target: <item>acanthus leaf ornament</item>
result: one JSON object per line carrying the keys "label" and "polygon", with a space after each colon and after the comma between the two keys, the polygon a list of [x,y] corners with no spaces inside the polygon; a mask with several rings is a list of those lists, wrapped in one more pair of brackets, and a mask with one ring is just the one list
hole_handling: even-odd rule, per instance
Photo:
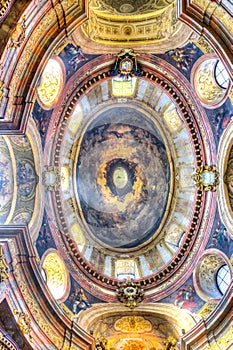
{"label": "acanthus leaf ornament", "polygon": [[131,310],[132,309],[138,306],[138,304],[142,301],[144,296],[144,292],[142,288],[141,287],[140,283],[134,282],[130,279],[129,278],[124,282],[120,283],[119,281],[118,286],[118,287],[116,291],[119,301],[123,303],[127,308],[128,306]]}

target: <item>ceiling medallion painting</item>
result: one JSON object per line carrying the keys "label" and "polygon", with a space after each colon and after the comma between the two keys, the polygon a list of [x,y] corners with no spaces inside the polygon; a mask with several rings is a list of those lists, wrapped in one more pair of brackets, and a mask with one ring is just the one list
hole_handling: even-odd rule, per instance
{"label": "ceiling medallion painting", "polygon": [[[135,125],[112,123],[103,124],[107,116],[105,112],[95,123],[101,124],[93,128],[91,124],[84,135],[80,146],[77,164],[77,185],[78,199],[86,222],[93,235],[101,242],[115,248],[126,248],[135,247],[145,242],[157,231],[163,218],[167,205],[170,186],[170,167],[164,144],[157,136],[158,130],[149,131]],[[126,120],[130,118],[133,123],[133,109],[122,108],[121,113],[125,115]],[[119,114],[119,108],[115,110],[109,110],[108,116]]]}

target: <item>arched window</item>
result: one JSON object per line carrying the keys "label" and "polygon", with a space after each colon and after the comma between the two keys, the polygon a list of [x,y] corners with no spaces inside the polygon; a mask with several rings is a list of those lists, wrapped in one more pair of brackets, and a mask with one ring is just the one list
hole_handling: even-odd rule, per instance
{"label": "arched window", "polygon": [[229,267],[226,265],[224,265],[220,267],[217,273],[217,285],[219,289],[222,294],[226,294],[225,293],[231,281],[231,275]]}
{"label": "arched window", "polygon": [[223,64],[220,60],[217,60],[215,67],[214,72],[215,79],[217,83],[221,88],[226,89],[227,89],[229,82],[229,76]]}

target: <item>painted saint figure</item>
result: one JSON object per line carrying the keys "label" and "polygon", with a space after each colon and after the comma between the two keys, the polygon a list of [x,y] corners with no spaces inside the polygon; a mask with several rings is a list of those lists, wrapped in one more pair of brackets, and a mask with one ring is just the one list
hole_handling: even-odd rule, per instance
{"label": "painted saint figure", "polygon": [[91,305],[88,300],[87,296],[85,294],[83,289],[81,288],[77,288],[74,296],[73,311],[76,314],[80,311],[91,307]]}

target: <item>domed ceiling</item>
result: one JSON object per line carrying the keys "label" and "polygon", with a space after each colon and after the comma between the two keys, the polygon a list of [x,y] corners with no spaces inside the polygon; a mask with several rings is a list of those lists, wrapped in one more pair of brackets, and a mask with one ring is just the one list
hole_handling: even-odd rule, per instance
{"label": "domed ceiling", "polygon": [[[214,216],[207,218],[208,214],[216,208],[216,202],[210,200],[211,193],[206,194],[199,189],[194,176],[196,169],[207,163],[214,164],[216,156],[216,151],[213,131],[208,127],[206,111],[198,104],[189,81],[182,78],[178,70],[161,57],[139,56],[136,63],[133,51],[126,51],[120,54],[117,60],[107,55],[92,56],[79,53],[75,62],[72,58],[74,50],[70,44],[58,56],[52,58],[68,69],[68,82],[56,106],[46,112],[50,119],[46,133],[41,133],[43,138],[45,159],[44,183],[48,187],[46,210],[49,214],[49,219],[45,219],[55,243],[49,242],[52,249],[56,248],[72,275],[71,286],[77,283],[92,295],[103,300],[116,301],[115,287],[122,278],[130,276],[139,281],[146,291],[144,299],[150,301],[161,300],[161,293],[174,292],[189,277],[191,265],[198,257],[195,253],[198,249],[200,254],[208,240],[208,235],[214,222]],[[124,60],[130,60],[138,66],[135,78],[128,75],[122,70],[123,78],[116,74],[116,67],[122,67]],[[39,128],[43,128],[41,110],[42,105],[39,100],[34,109],[34,117],[40,123]],[[47,253],[41,241],[43,237],[39,238],[37,245],[38,251],[43,260]],[[92,62],[92,79],[87,81],[84,67]],[[193,50],[199,58],[202,52],[195,46],[189,43],[186,50]],[[176,270],[182,271],[182,280]],[[43,79],[38,91],[43,89]],[[183,79],[183,85],[179,84],[178,79]]]}
{"label": "domed ceiling", "polygon": [[[232,145],[227,147],[227,154],[222,156],[225,145],[222,139],[231,119],[233,110],[230,92],[232,85],[227,71],[212,48],[177,19],[176,1],[130,1],[90,0],[89,5],[89,18],[73,28],[64,41],[49,47],[49,53],[38,65],[31,88],[27,92],[25,115],[29,115],[25,136],[0,136],[0,160],[2,167],[0,171],[0,223],[6,225],[24,225],[26,245],[31,254],[23,252],[19,258],[33,260],[33,273],[52,309],[71,320],[70,339],[76,325],[94,334],[96,338],[102,335],[107,337],[111,346],[126,349],[142,349],[163,348],[162,342],[171,335],[177,342],[182,335],[183,319],[187,329],[191,328],[205,311],[208,303],[213,309],[223,295],[217,283],[218,272],[223,266],[232,278],[233,234],[229,224],[226,228],[223,222],[232,222],[232,188],[231,183],[232,161]],[[17,92],[9,88],[9,102],[3,87],[3,109],[10,121],[10,112],[19,110]],[[11,83],[15,89],[30,51],[28,46]],[[20,279],[18,259],[12,269],[25,298],[30,301],[30,294]],[[216,191],[219,185],[221,193],[227,194],[225,204],[218,207]],[[63,348],[69,326],[58,330],[64,330],[63,340],[54,338],[58,348]],[[70,3],[61,1],[64,7],[53,14],[56,22]],[[11,253],[20,249],[12,244],[6,256],[7,263],[11,264]],[[36,321],[45,331],[46,336],[50,333],[44,325],[38,311]],[[25,34],[25,21],[19,29]],[[122,296],[135,302],[127,304]],[[126,306],[139,307],[132,312]],[[224,221],[223,207],[229,220]]]}

